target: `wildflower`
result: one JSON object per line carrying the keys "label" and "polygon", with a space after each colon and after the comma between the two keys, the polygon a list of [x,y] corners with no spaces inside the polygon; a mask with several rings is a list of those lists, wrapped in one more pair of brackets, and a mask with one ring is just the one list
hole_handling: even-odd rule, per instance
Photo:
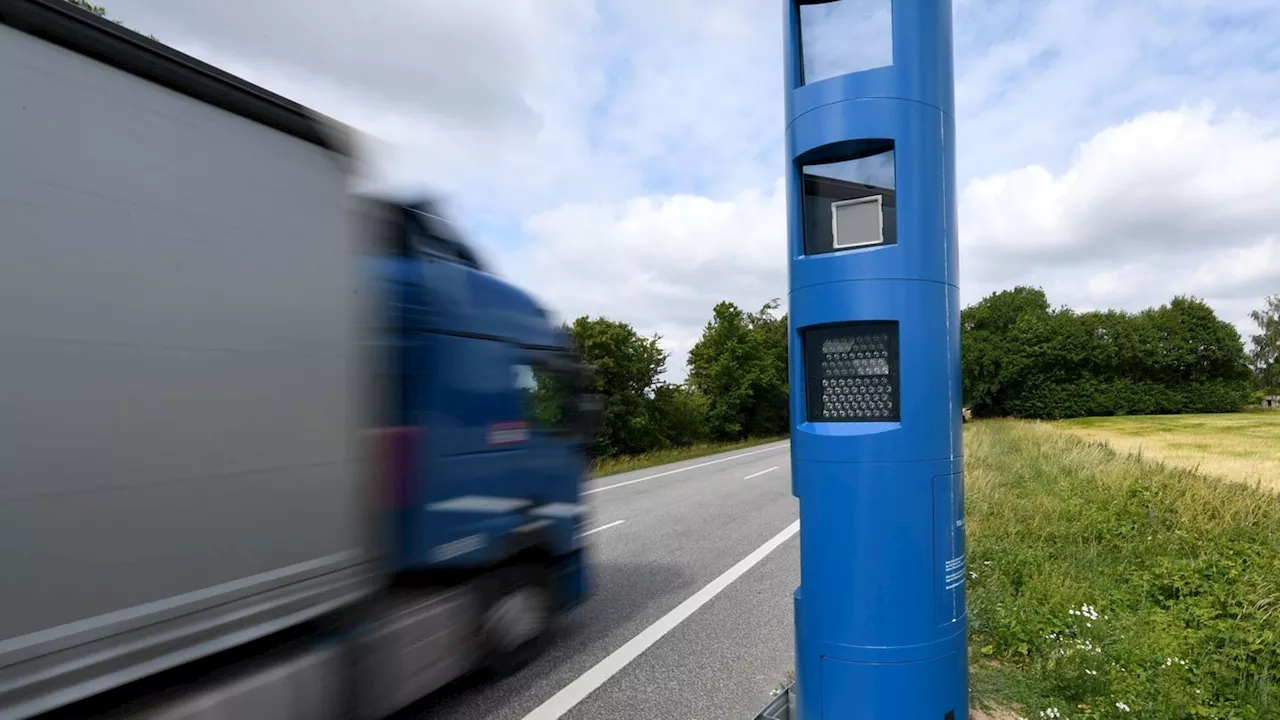
{"label": "wildflower", "polygon": [[1052,707],[1045,710],[1039,712],[1039,716],[1042,718],[1052,718],[1054,719],[1062,717],[1060,713],[1056,707]]}
{"label": "wildflower", "polygon": [[1131,708],[1126,704],[1122,702],[1117,702],[1116,705],[1117,708],[1125,712],[1131,712]]}
{"label": "wildflower", "polygon": [[1079,609],[1073,609],[1069,611],[1069,615],[1084,617],[1090,620],[1098,620],[1100,616],[1096,609],[1092,606],[1088,604],[1082,604]]}
{"label": "wildflower", "polygon": [[1093,676],[1097,676],[1098,672],[1095,670],[1089,669],[1085,669],[1085,673],[1090,675]]}

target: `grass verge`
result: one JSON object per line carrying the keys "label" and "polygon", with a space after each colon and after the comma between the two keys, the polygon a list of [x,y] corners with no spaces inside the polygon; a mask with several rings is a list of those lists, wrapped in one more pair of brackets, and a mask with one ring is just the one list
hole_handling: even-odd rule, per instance
{"label": "grass verge", "polygon": [[1053,425],[1084,439],[1102,441],[1119,451],[1135,453],[1173,465],[1199,471],[1228,480],[1246,482],[1271,491],[1280,491],[1280,411],[1204,415],[1131,416],[1075,419],[1057,422]]}
{"label": "grass verge", "polygon": [[1099,442],[1074,437],[1048,424],[1013,421],[983,421],[965,426],[971,668],[975,702],[1015,703],[1025,717],[1082,720],[1113,718],[1256,720],[1280,717],[1280,506],[1273,495],[1239,483],[1222,483],[1184,468],[1152,463]]}
{"label": "grass verge", "polygon": [[786,435],[777,437],[757,438],[734,442],[718,443],[702,443],[641,454],[602,459],[593,465],[590,477],[594,478],[642,469],[765,444],[787,440]]}

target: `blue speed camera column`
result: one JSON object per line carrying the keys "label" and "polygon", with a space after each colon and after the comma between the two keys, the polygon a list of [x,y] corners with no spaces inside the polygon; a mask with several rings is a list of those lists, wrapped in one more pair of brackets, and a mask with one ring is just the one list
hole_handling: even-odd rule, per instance
{"label": "blue speed camera column", "polygon": [[801,586],[796,590],[797,712],[802,720],[957,720],[968,716],[963,498],[960,397],[951,0],[786,0],[785,35],[793,485],[801,516]]}

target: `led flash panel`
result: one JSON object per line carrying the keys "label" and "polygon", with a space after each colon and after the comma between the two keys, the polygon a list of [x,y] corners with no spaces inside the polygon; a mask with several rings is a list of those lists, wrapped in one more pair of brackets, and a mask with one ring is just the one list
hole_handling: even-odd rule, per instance
{"label": "led flash panel", "polygon": [[900,419],[898,327],[896,322],[862,322],[807,329],[804,334],[808,420],[814,422],[894,422]]}

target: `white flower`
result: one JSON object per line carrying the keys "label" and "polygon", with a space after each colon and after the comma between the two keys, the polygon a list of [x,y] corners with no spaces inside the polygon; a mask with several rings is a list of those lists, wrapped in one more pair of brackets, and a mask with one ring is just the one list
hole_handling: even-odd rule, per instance
{"label": "white flower", "polygon": [[1085,617],[1091,620],[1097,620],[1100,616],[1096,609],[1092,606],[1086,603],[1087,604],[1082,604],[1079,610],[1074,610],[1068,611],[1072,615]]}
{"label": "white flower", "polygon": [[1116,705],[1117,708],[1125,712],[1129,712],[1131,711],[1130,707],[1126,704],[1122,702],[1117,702]]}
{"label": "white flower", "polygon": [[1052,707],[1042,711],[1040,711],[1039,716],[1042,718],[1054,718],[1054,719],[1062,717],[1060,713],[1056,707]]}
{"label": "white flower", "polygon": [[1089,669],[1085,669],[1085,673],[1093,676],[1097,676],[1098,674],[1099,673],[1095,670]]}

